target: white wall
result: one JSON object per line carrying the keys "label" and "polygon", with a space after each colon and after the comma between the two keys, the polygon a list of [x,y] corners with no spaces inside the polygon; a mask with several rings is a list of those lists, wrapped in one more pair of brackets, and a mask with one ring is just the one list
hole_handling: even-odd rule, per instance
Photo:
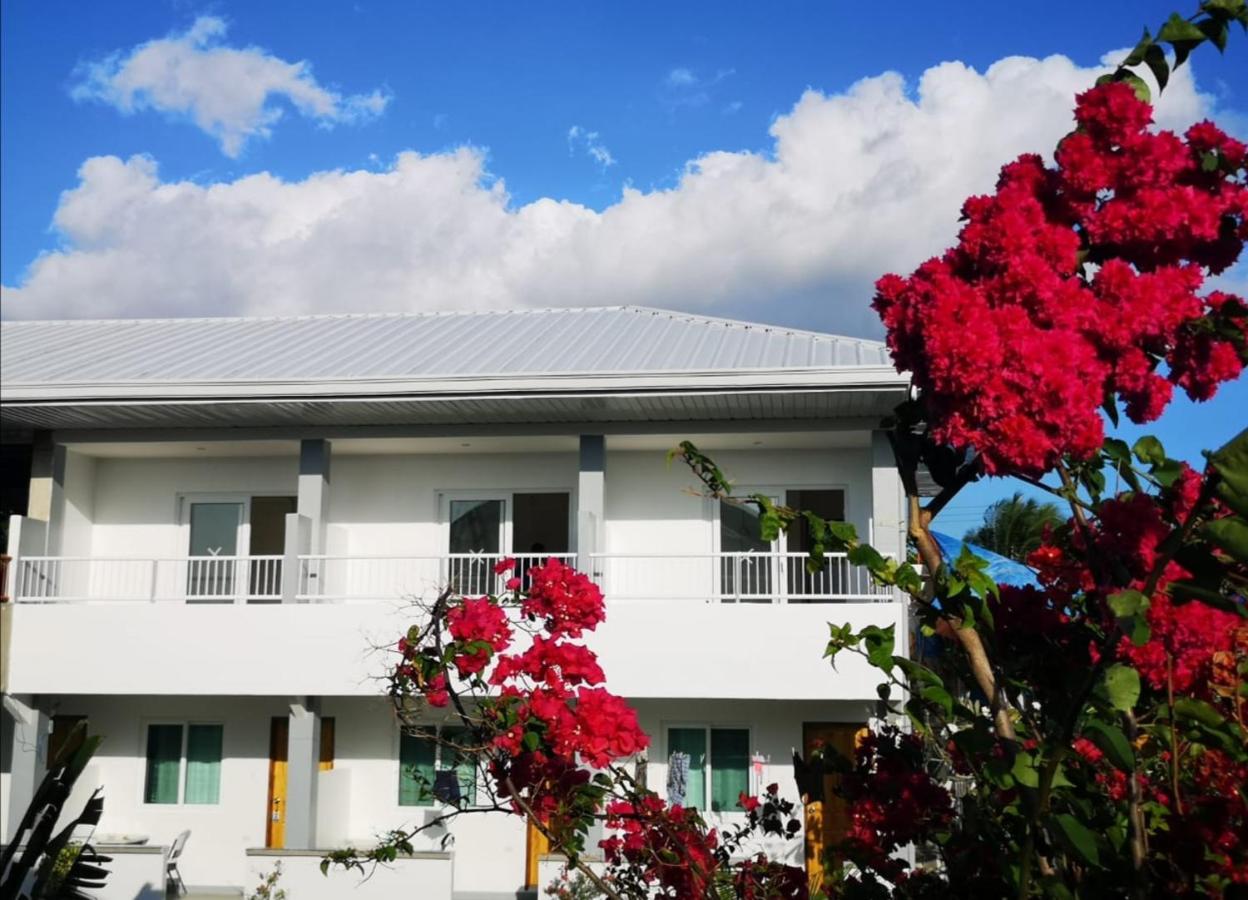
{"label": "white wall", "polygon": [[[664,452],[608,452],[606,472],[606,524],[607,552],[630,554],[711,553],[714,548],[713,503],[689,492],[700,486],[686,465],[678,461],[668,464]],[[845,491],[847,520],[854,524],[865,538],[871,514],[871,470],[868,449],[774,450],[721,450],[711,455],[739,493],[798,488],[840,488]]]}
{"label": "white wall", "polygon": [[[105,809],[99,832],[149,835],[152,845],[168,845],[183,828],[192,830],[180,867],[187,883],[253,886],[277,857],[246,855],[247,850],[263,847],[267,811],[268,741],[270,718],[289,711],[283,698],[107,697],[67,696],[48,698],[62,714],[87,715],[90,731],[106,737],[85,778],[104,788]],[[695,700],[635,700],[642,728],[652,737],[647,774],[649,786],[663,794],[666,786],[666,728],[674,724],[749,728],[751,752],[762,754],[767,761],[752,790],[777,781],[783,795],[797,802],[791,752],[802,745],[802,722],[864,722],[872,705],[831,701],[780,702]],[[323,698],[322,714],[335,717],[334,776],[348,775],[351,788],[341,827],[345,842],[364,849],[384,830],[422,823],[446,808],[398,806],[398,732],[390,705],[384,698],[328,698]],[[225,743],[219,806],[146,805],[142,802],[146,723],[153,718],[223,722]],[[521,818],[494,812],[463,814],[451,825],[455,891],[470,892],[514,892],[524,879],[525,827]],[[772,857],[801,864],[801,839],[766,845]],[[303,856],[310,863],[282,861],[289,874],[282,884],[291,890],[318,858]],[[741,813],[706,813],[712,824],[726,826],[740,820]],[[414,842],[417,851],[440,851],[437,833]],[[343,844],[336,840],[320,842],[326,850]]]}
{"label": "white wall", "polygon": [[[10,691],[21,694],[78,693],[99,695],[132,694],[375,696],[382,689],[378,680],[395,659],[387,652],[416,617],[398,604],[302,604],[234,605],[164,603],[22,604],[15,607]],[[823,657],[830,623],[900,627],[905,607],[899,603],[765,604],[628,604],[607,602],[607,621],[591,636],[590,644],[599,654],[614,691],[633,697],[809,698],[872,699],[878,682],[875,671],[857,656],[846,655],[834,670]],[[47,653],[47,647],[61,647],[64,655]]]}
{"label": "white wall", "polygon": [[276,851],[254,851],[247,856],[251,878],[248,888],[256,886],[279,865],[281,873],[276,888],[294,900],[390,900],[397,897],[411,897],[420,900],[451,900],[453,892],[453,874],[451,858],[444,854],[417,854],[411,857],[403,857],[390,864],[369,868],[364,874],[335,868],[323,875],[320,870],[321,857],[316,854]]}
{"label": "white wall", "polygon": [[[263,845],[267,804],[269,717],[286,714],[287,708],[281,698],[161,697],[78,697],[50,698],[56,713],[87,716],[89,731],[105,738],[79,784],[85,792],[103,786],[104,812],[97,830],[102,833],[148,835],[150,844],[168,846],[182,829],[192,831],[179,867],[187,883],[244,885],[248,876],[242,849]],[[216,805],[152,805],[143,803],[147,722],[159,719],[224,723],[220,803]]]}
{"label": "white wall", "polygon": [[[101,458],[96,463],[92,541],[92,554],[98,557],[181,557],[187,553],[186,538],[179,521],[178,496],[185,494],[266,494],[295,495],[297,487],[297,458],[265,457],[259,458],[159,459]],[[66,492],[71,490],[71,479],[67,477]]]}
{"label": "white wall", "polygon": [[[438,499],[440,492],[468,490],[575,490],[578,470],[574,453],[515,453],[507,454],[338,455],[332,458],[328,526],[328,553],[358,555],[435,555],[445,551]],[[67,511],[64,545],[102,557],[177,556],[186,552],[178,518],[177,496],[196,493],[295,494],[297,460],[283,457],[187,459],[93,459],[71,451],[66,483]],[[614,553],[709,553],[713,548],[713,504],[687,492],[697,484],[683,463],[667,464],[662,451],[609,451],[606,474],[606,551]],[[872,471],[869,448],[855,449],[720,451],[715,460],[741,490],[832,487],[845,489],[847,517],[866,536],[871,516]]]}
{"label": "white wall", "polygon": [[437,555],[446,552],[445,538],[440,524],[439,491],[489,491],[564,490],[570,492],[574,509],[577,466],[575,455],[563,453],[518,453],[512,454],[338,455],[331,462],[328,550],[329,554],[378,555]]}

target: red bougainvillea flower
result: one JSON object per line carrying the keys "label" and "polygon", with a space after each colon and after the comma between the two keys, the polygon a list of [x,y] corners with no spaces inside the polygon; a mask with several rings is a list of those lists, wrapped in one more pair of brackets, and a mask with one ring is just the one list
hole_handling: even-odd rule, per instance
{"label": "red bougainvillea flower", "polygon": [[906,279],[891,274],[879,280],[875,300],[897,368],[910,371],[924,398],[932,436],[939,442],[979,451],[987,472],[1037,475],[1051,467],[1062,453],[1086,459],[1101,445],[1103,430],[1099,409],[1107,397],[1119,399],[1134,422],[1152,421],[1163,411],[1176,384],[1195,399],[1208,399],[1220,383],[1237,376],[1248,359],[1248,344],[1227,338],[1248,328],[1242,299],[1219,292],[1199,296],[1206,272],[1219,273],[1234,262],[1248,233],[1248,188],[1235,174],[1244,164],[1244,147],[1206,121],[1182,136],[1149,129],[1152,109],[1123,84],[1109,83],[1080,94],[1075,114],[1080,128],[1059,145],[1055,168],[1046,168],[1039,156],[1025,155],[1002,169],[995,194],[968,199],[958,244],[941,257],[927,261]]}

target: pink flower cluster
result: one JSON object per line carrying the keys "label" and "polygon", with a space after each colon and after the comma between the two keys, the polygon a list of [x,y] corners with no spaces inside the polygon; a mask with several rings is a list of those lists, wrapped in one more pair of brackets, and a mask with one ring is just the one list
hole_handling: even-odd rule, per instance
{"label": "pink flower cluster", "polygon": [[1121,399],[1134,422],[1154,420],[1168,404],[1175,383],[1196,399],[1208,399],[1220,383],[1238,375],[1246,362],[1244,300],[1221,292],[1199,296],[1206,272],[1220,273],[1237,259],[1248,232],[1248,188],[1244,183],[1245,147],[1207,122],[1191,127],[1183,138],[1166,131],[1150,131],[1151,110],[1127,85],[1110,83],[1080,94],[1076,111],[1079,128],[1059,145],[1055,168],[1046,168],[1039,156],[1025,155],[1002,169],[996,193],[967,200],[958,245],[905,278],[890,274],[879,280],[875,299],[898,370],[909,370],[923,395],[934,439],[980,452],[987,472],[1036,475],[1052,467],[1062,453],[1085,459],[1100,447],[1104,431],[1098,409],[1107,398]]}

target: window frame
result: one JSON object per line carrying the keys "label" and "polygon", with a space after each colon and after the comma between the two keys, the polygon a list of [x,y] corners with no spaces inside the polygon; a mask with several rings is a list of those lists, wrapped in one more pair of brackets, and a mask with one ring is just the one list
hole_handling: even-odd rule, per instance
{"label": "window frame", "polygon": [[[446,803],[430,793],[427,802],[421,802],[406,804],[401,801],[403,780],[402,743],[405,736],[415,739],[420,739],[399,728],[393,742],[393,757],[395,761],[396,786],[395,803],[399,809],[431,809],[435,808],[450,809],[457,808],[452,804]],[[447,750],[441,742],[443,732],[449,730],[464,729],[466,726],[449,723],[428,724],[417,727],[435,729],[437,736],[434,740],[434,758],[433,769],[435,777],[439,771],[456,771],[455,766],[444,767],[443,762],[443,755]],[[474,808],[490,805],[481,799],[483,795],[483,781],[480,767],[474,764],[473,798],[465,804],[465,808]]]}
{"label": "window frame", "polygon": [[[789,602],[787,566],[789,562],[787,554],[799,552],[795,549],[790,550],[788,533],[782,531],[772,543],[767,553],[758,553],[759,559],[771,559],[771,573],[772,587],[769,598],[754,598],[738,601],[725,592],[721,571],[722,564],[717,565],[713,587],[717,603],[733,603],[737,602],[782,604]],[[844,483],[817,482],[805,483],[734,485],[734,493],[740,496],[763,494],[779,505],[785,502],[789,491],[840,491],[846,523],[850,521],[851,495],[850,485]],[[717,558],[724,552],[722,548],[722,500],[716,501],[712,499],[709,503],[711,519],[711,543],[713,555]],[[869,526],[873,527],[873,521],[869,521]]]}
{"label": "window frame", "polygon": [[520,552],[512,549],[514,525],[514,497],[518,494],[566,494],[568,498],[568,553],[577,553],[577,530],[576,526],[577,492],[572,486],[552,486],[554,487],[491,489],[439,489],[435,491],[436,517],[439,532],[438,545],[441,553],[448,553],[450,540],[450,505],[452,501],[475,500],[498,500],[503,502],[499,555],[505,556]]}
{"label": "window frame", "polygon": [[[225,793],[224,764],[226,758],[225,723],[219,720],[185,719],[173,717],[158,717],[141,720],[139,737],[141,776],[138,780],[141,806],[145,808],[154,807],[170,807],[211,808],[223,806]],[[190,726],[207,726],[221,728],[221,754],[218,762],[219,770],[217,800],[212,803],[187,803],[185,799],[189,732]],[[149,760],[147,746],[151,726],[176,726],[180,727],[180,750],[177,782],[178,790],[177,801],[169,803],[156,802],[147,800],[147,780]]]}
{"label": "window frame", "polygon": [[[746,815],[745,811],[738,808],[726,810],[711,810],[714,791],[713,783],[714,775],[714,765],[712,731],[746,731],[747,738],[747,764],[746,773],[748,794],[750,790],[751,775],[750,760],[753,755],[754,739],[752,725],[733,722],[725,723],[713,723],[693,721],[675,720],[662,723],[663,735],[663,762],[666,770],[671,755],[670,744],[670,733],[672,729],[703,730],[706,750],[706,761],[704,769],[704,796],[698,810],[705,815]],[[666,798],[666,776],[663,790]]]}

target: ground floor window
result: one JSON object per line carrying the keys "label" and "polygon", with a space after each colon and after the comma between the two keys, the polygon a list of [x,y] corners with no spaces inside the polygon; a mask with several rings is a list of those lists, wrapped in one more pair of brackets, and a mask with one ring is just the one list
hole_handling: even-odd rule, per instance
{"label": "ground floor window", "polygon": [[430,736],[402,733],[400,740],[399,806],[432,806],[436,800],[453,805],[472,805],[476,803],[477,787],[477,771],[475,754],[469,749],[473,738],[471,732],[461,727],[446,727],[438,730],[439,741]]}
{"label": "ground floor window", "polygon": [[[739,810],[738,801],[740,793],[749,791],[750,737],[749,730],[744,728],[716,728],[700,726],[670,727],[667,732],[667,744],[669,771],[669,800],[676,801],[672,794],[674,788],[679,793],[683,774],[683,805],[704,811],[708,809],[719,812]],[[673,769],[680,769],[673,781]]]}
{"label": "ground floor window", "polygon": [[223,736],[223,726],[219,724],[185,723],[151,723],[147,729],[146,768],[144,792],[144,802],[152,804],[179,804],[210,805],[219,803]]}

